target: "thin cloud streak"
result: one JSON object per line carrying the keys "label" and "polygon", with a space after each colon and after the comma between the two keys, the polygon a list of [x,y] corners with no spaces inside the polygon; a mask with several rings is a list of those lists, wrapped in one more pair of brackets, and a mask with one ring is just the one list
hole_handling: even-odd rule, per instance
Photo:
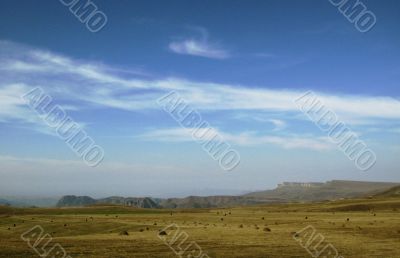
{"label": "thin cloud streak", "polygon": [[[21,95],[36,86],[42,87],[47,93],[56,98],[60,105],[68,105],[73,101],[74,109],[87,108],[110,108],[134,111],[160,110],[155,100],[172,90],[176,91],[193,107],[203,112],[228,111],[240,112],[250,117],[259,112],[280,112],[283,116],[297,114],[301,114],[294,102],[303,92],[295,90],[274,90],[262,88],[251,88],[246,86],[199,82],[176,78],[155,79],[151,80],[133,75],[126,77],[122,77],[112,72],[113,68],[106,65],[74,59],[49,52],[22,46],[8,41],[8,47],[0,49],[0,63],[9,65],[0,67],[0,121],[6,122],[15,119],[25,122],[32,122],[32,116],[20,99]],[[397,122],[400,118],[400,101],[392,97],[382,97],[324,94],[317,93],[319,99],[323,101],[329,109],[334,110],[344,121],[365,121],[378,123],[384,119],[388,122]],[[277,131],[284,128],[285,124],[281,119],[266,117],[266,121],[274,124]],[[263,139],[272,142],[280,139]],[[252,138],[247,141],[252,142]]]}
{"label": "thin cloud streak", "polygon": [[315,138],[303,136],[276,136],[255,134],[254,132],[246,132],[235,134],[221,131],[217,129],[208,130],[204,132],[201,132],[201,129],[181,128],[169,128],[165,129],[159,129],[147,132],[136,137],[140,139],[152,141],[177,142],[192,142],[193,140],[191,133],[192,131],[196,130],[199,135],[206,135],[207,131],[210,138],[203,138],[202,141],[212,140],[212,136],[217,134],[221,136],[223,139],[231,144],[242,146],[246,146],[267,145],[271,144],[282,147],[286,149],[307,149],[321,151],[334,149],[334,145],[326,137],[315,137]]}
{"label": "thin cloud streak", "polygon": [[229,52],[219,47],[212,45],[205,41],[200,41],[192,39],[187,39],[187,40],[171,42],[169,45],[169,49],[173,52],[178,54],[204,57],[214,59],[226,59],[230,57]]}

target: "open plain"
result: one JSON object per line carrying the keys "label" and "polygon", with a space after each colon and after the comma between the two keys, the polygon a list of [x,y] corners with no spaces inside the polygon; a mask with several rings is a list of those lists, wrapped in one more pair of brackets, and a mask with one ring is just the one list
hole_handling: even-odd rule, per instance
{"label": "open plain", "polygon": [[[43,229],[43,235],[47,233],[51,236],[51,242],[43,251],[57,243],[61,245],[70,257],[178,257],[179,246],[178,240],[171,249],[167,244],[176,232],[176,227],[182,232],[186,233],[188,237],[181,247],[182,251],[190,243],[195,243],[201,248],[203,257],[264,257],[313,257],[301,244],[307,245],[307,241],[318,235],[323,237],[323,242],[318,247],[316,240],[309,243],[309,252],[314,247],[320,250],[329,244],[337,250],[338,254],[344,257],[400,257],[400,199],[383,197],[372,199],[360,199],[332,201],[304,204],[299,203],[213,209],[141,209],[119,206],[106,206],[98,205],[81,208],[22,208],[0,207],[0,257],[40,257],[34,249],[39,250],[44,244],[39,241],[35,248],[30,247],[27,238],[31,237],[31,246],[35,246],[38,235],[26,233],[36,225]],[[164,241],[159,235],[164,230],[168,241]],[[315,230],[313,237],[307,229],[301,233],[304,228]],[[25,236],[25,242],[21,236]]]}

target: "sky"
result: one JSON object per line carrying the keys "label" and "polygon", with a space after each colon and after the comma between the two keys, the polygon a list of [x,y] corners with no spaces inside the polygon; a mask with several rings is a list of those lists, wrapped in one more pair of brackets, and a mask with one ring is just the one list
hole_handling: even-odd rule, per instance
{"label": "sky", "polygon": [[[133,196],[176,197],[192,195],[236,194],[273,188],[282,181],[325,181],[335,179],[400,182],[399,164],[400,144],[400,36],[398,32],[400,3],[394,0],[363,0],[364,5],[376,16],[376,24],[369,32],[361,33],[329,0],[221,1],[92,1],[107,18],[105,26],[99,32],[92,32],[60,1],[2,0],[0,7],[0,195],[58,196],[69,194],[103,197],[112,195]],[[330,138],[294,104],[294,100],[309,91],[314,92],[376,155],[376,164],[367,171],[360,171]],[[51,97],[104,151],[104,158],[98,166],[89,167],[21,97],[37,87]],[[190,128],[183,129],[156,101],[172,91],[176,93],[240,154],[240,164],[230,171],[223,170],[190,134]]]}

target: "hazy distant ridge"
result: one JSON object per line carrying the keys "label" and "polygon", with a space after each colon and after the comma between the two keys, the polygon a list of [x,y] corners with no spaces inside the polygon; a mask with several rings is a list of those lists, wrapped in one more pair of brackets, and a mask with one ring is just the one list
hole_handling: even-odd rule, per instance
{"label": "hazy distant ridge", "polygon": [[334,180],[323,183],[313,182],[286,182],[279,184],[277,188],[270,190],[255,192],[239,196],[208,196],[204,197],[196,196],[191,196],[183,198],[155,199],[148,197],[139,198],[135,197],[110,197],[97,200],[87,196],[65,196],[61,198],[57,204],[57,207],[86,206],[96,204],[110,204],[128,206],[142,208],[208,208],[259,204],[277,202],[306,202],[361,197],[369,195],[373,195],[399,185],[400,183],[372,182],[349,181],[341,180]]}
{"label": "hazy distant ridge", "polygon": [[131,197],[126,198],[117,196],[109,197],[101,199],[94,199],[88,196],[79,196],[70,195],[64,196],[57,202],[57,207],[75,207],[92,205],[97,204],[106,204],[119,205],[136,207],[141,208],[159,208],[160,206],[152,199],[148,197],[141,198]]}

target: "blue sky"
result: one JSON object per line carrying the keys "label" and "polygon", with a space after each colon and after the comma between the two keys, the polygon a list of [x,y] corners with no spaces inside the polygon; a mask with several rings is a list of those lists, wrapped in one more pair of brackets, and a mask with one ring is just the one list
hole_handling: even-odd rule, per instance
{"label": "blue sky", "polygon": [[[41,195],[86,194],[94,196],[121,195],[182,196],[192,194],[234,194],[247,191],[271,188],[281,181],[320,181],[336,179],[400,181],[398,157],[400,153],[400,103],[399,99],[400,59],[400,36],[398,32],[400,4],[396,1],[362,1],[377,17],[377,24],[368,33],[361,33],[328,1],[147,1],[93,1],[107,16],[108,22],[102,31],[93,34],[59,1],[5,1],[0,2],[0,184],[0,195]],[[20,98],[22,94],[39,85],[78,122],[105,151],[104,161],[96,168],[87,167]],[[377,154],[377,164],[370,170],[362,173],[293,103],[294,98],[309,90],[318,93],[328,106],[360,136]],[[241,154],[241,164],[231,172],[223,171],[157,103],[157,99],[174,89]]]}

